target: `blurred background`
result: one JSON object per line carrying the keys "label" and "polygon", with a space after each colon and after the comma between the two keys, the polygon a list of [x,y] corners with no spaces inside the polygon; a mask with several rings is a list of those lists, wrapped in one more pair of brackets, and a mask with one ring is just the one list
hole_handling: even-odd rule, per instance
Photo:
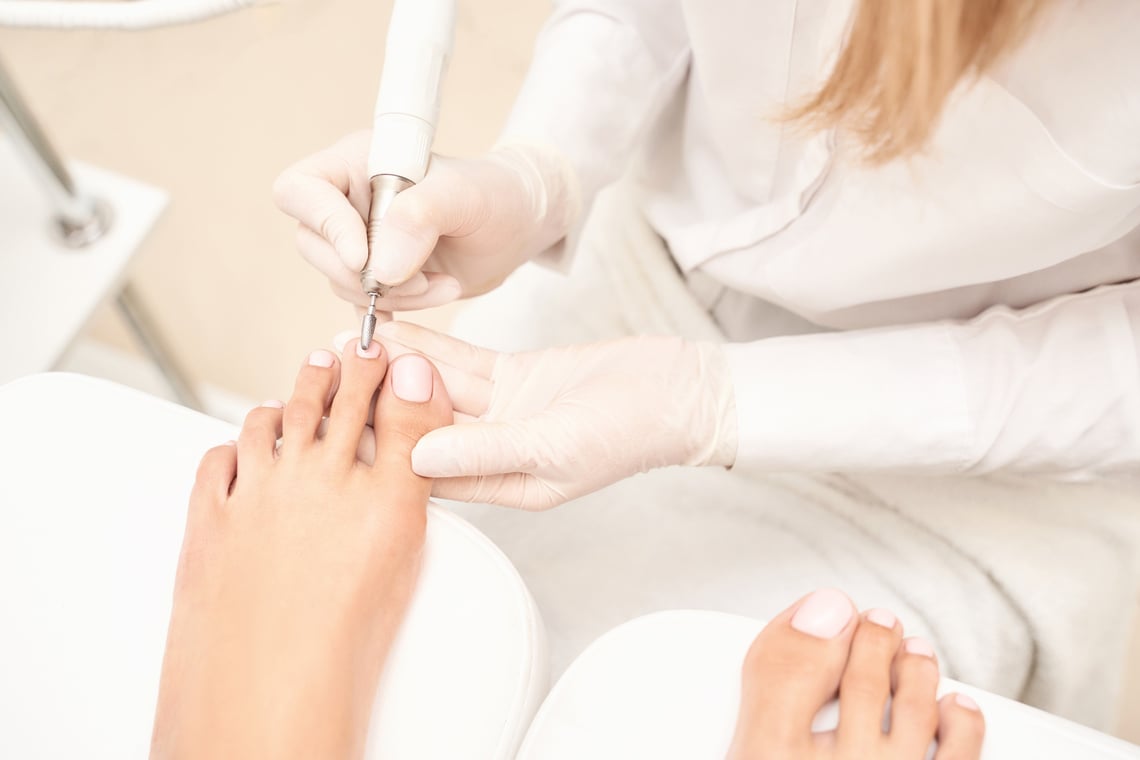
{"label": "blurred background", "polygon": [[[286,0],[184,26],[138,32],[52,31],[0,28],[0,60],[61,154],[162,189],[169,203],[124,270],[162,340],[196,386],[208,413],[234,421],[262,399],[288,397],[297,367],[312,348],[330,345],[335,332],[360,327],[356,316],[295,253],[293,224],[271,205],[271,182],[285,166],[370,123],[391,3],[387,0]],[[487,149],[496,136],[525,73],[536,33],[549,9],[546,0],[460,0],[455,52],[445,86],[436,152],[465,156]],[[106,377],[170,397],[171,391],[144,355],[109,290],[89,317],[85,312],[57,367]],[[1130,673],[1118,733],[1140,743],[1140,638],[1136,636],[1129,665]],[[5,345],[36,340],[38,326],[14,312],[9,292],[0,329]],[[17,198],[35,189],[28,177],[0,164],[0,198]],[[453,307],[403,316],[444,330],[457,311]],[[12,215],[0,216],[0,255],[15,244]],[[1,269],[0,278],[18,295],[21,285]],[[69,293],[52,291],[50,298],[67,299]]]}
{"label": "blurred background", "polygon": [[[213,412],[229,417],[240,399],[286,398],[299,363],[312,348],[330,345],[334,333],[359,326],[354,314],[295,252],[293,224],[273,207],[270,188],[277,174],[289,164],[371,123],[391,2],[371,0],[290,0],[260,6],[190,25],[137,32],[15,30],[0,27],[0,58],[53,142],[68,159],[79,159],[161,188],[169,194],[170,203],[130,264],[130,279],[171,350],[193,380],[204,385],[202,396]],[[493,142],[524,75],[536,32],[549,8],[544,0],[482,0],[460,3],[455,53],[446,82],[436,152],[460,155],[479,153]],[[98,310],[65,363],[70,368],[130,373],[120,354],[136,355],[139,349],[110,300]],[[451,310],[405,316],[444,327]],[[4,331],[15,328],[6,315]]]}

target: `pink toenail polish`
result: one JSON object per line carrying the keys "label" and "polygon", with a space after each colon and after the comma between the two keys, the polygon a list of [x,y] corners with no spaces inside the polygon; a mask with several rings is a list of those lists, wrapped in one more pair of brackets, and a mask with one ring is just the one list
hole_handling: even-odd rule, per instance
{"label": "pink toenail polish", "polygon": [[263,402],[260,406],[262,407],[271,408],[283,409],[285,405],[284,403],[278,400],[268,400]]}
{"label": "pink toenail polish", "polygon": [[974,699],[964,694],[959,693],[955,695],[955,702],[959,705],[967,709],[974,711],[980,711],[980,708]]}
{"label": "pink toenail polish", "polygon": [[866,618],[868,621],[888,629],[893,629],[898,621],[895,615],[888,610],[877,608],[867,612]]}
{"label": "pink toenail polish", "polygon": [[378,357],[381,350],[381,346],[380,341],[372,341],[367,350],[362,350],[359,341],[356,342],[356,353],[358,357],[369,359],[374,359]]}
{"label": "pink toenail polish", "polygon": [[308,364],[312,366],[328,368],[333,366],[335,359],[334,355],[329,351],[321,349],[313,352],[309,355]]}
{"label": "pink toenail polish", "polygon": [[917,637],[905,639],[904,646],[905,650],[910,653],[932,658],[936,655],[933,647],[927,640]]}
{"label": "pink toenail polish", "polygon": [[849,599],[842,593],[834,589],[823,589],[810,594],[794,614],[791,620],[792,628],[817,638],[828,639],[834,638],[846,628],[854,614],[854,609]]}
{"label": "pink toenail polish", "polygon": [[411,353],[396,360],[391,370],[391,377],[392,389],[396,396],[402,400],[414,403],[425,403],[431,399],[433,388],[433,371],[427,360],[420,356]]}

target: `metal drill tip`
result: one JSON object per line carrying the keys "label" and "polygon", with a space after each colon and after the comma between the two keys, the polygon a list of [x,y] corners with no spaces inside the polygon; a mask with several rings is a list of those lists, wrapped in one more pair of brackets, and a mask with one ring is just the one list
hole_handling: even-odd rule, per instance
{"label": "metal drill tip", "polygon": [[368,350],[373,338],[377,323],[377,319],[374,313],[370,312],[364,316],[362,324],[360,340],[360,346],[362,350]]}

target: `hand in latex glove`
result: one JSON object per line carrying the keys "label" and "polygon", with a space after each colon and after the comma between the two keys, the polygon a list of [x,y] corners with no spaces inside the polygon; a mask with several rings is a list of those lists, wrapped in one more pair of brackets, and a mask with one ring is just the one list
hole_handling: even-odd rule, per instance
{"label": "hand in latex glove", "polygon": [[[532,146],[508,145],[477,159],[450,159],[434,155],[425,180],[397,195],[382,220],[376,243],[378,279],[392,285],[401,285],[377,305],[384,311],[426,308],[491,290],[520,265],[564,236],[578,208],[572,172],[558,154]],[[371,131],[353,134],[285,171],[274,184],[276,206],[299,221],[297,242],[303,258],[328,277],[336,295],[359,306],[368,304],[358,278],[367,258],[366,222],[371,193],[366,165]]]}
{"label": "hand in latex glove", "polygon": [[412,467],[420,476],[436,478],[433,495],[442,498],[489,503],[539,510],[549,508],[649,469],[672,465],[732,465],[737,447],[736,410],[727,361],[720,346],[669,337],[635,337],[606,342],[515,354],[499,354],[402,321],[383,324],[376,334],[393,357],[412,350],[424,354],[438,366],[453,403],[458,424],[425,434],[413,451]]}

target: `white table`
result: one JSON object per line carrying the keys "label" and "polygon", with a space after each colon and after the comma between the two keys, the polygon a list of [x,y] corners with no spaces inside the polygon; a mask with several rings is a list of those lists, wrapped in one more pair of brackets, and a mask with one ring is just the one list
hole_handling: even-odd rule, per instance
{"label": "white table", "polygon": [[167,195],[157,188],[102,170],[80,164],[73,165],[77,182],[110,205],[115,220],[104,237],[87,247],[71,250],[52,236],[53,207],[8,139],[0,138],[0,358],[0,382],[53,368],[102,302],[117,295],[124,283],[127,265],[166,205]]}

